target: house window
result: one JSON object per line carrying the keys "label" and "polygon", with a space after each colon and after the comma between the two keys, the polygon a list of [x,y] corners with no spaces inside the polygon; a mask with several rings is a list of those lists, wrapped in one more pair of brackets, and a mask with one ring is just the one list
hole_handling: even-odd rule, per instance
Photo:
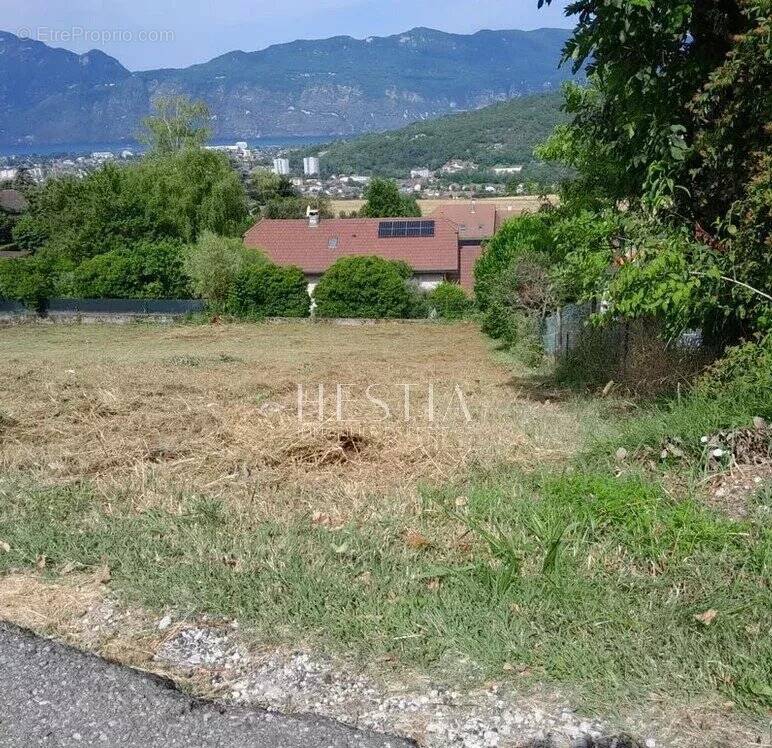
{"label": "house window", "polygon": [[382,221],[379,225],[379,238],[383,239],[388,238],[426,238],[435,236],[435,221],[412,220],[410,221]]}
{"label": "house window", "polygon": [[329,239],[328,243],[328,247],[330,250],[334,250],[338,248],[339,243],[339,239],[338,237],[334,237]]}

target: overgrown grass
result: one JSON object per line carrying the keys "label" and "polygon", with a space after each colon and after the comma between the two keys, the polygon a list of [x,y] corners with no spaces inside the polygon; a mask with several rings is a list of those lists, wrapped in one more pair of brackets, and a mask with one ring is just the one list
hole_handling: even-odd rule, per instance
{"label": "overgrown grass", "polygon": [[706,448],[701,437],[710,436],[721,430],[751,427],[756,416],[772,422],[772,337],[757,344],[749,344],[733,349],[685,394],[643,406],[637,415],[620,423],[620,433],[612,439],[597,439],[590,451],[596,456],[612,454],[620,445],[633,452],[645,448],[660,450],[665,441],[677,440],[685,452],[696,458],[703,457]]}
{"label": "overgrown grass", "polygon": [[[385,518],[332,531],[301,517],[288,524],[265,521],[249,510],[226,509],[221,501],[183,497],[177,511],[130,512],[128,498],[114,495],[107,504],[83,488],[39,490],[5,481],[1,493],[0,536],[12,549],[0,557],[0,571],[33,566],[44,555],[50,572],[69,561],[95,567],[108,560],[116,592],[147,607],[237,617],[267,638],[313,641],[369,657],[386,653],[423,668],[461,656],[471,659],[486,674],[519,671],[522,678],[571,685],[591,704],[607,707],[657,691],[673,696],[721,692],[751,709],[772,705],[772,642],[769,631],[772,531],[761,519],[739,523],[712,514],[692,502],[672,502],[659,486],[636,476],[619,480],[605,474],[574,473],[525,479],[505,472],[425,496],[425,508],[411,529],[422,542],[406,541],[406,526]],[[709,626],[694,617],[711,609],[718,613]]]}

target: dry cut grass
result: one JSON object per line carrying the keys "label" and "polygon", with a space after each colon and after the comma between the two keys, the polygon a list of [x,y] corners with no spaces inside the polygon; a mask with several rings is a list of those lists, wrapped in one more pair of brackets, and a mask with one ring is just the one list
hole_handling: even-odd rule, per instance
{"label": "dry cut grass", "polygon": [[[562,459],[572,453],[584,429],[593,427],[573,409],[522,395],[508,367],[494,361],[486,341],[474,325],[393,324],[348,327],[298,323],[275,325],[180,326],[24,326],[0,329],[0,470],[22,473],[45,484],[90,480],[107,494],[117,489],[129,491],[137,507],[173,504],[183,492],[198,492],[244,503],[271,517],[298,510],[321,511],[341,519],[379,509],[385,494],[392,498],[390,510],[410,511],[420,483],[439,483],[471,469],[511,464],[528,465]],[[304,422],[298,418],[298,385],[304,386]],[[319,384],[324,387],[324,411],[319,419]],[[409,385],[409,414],[406,418],[405,385]],[[428,420],[432,396],[434,421]],[[338,413],[338,384],[343,403]]]}

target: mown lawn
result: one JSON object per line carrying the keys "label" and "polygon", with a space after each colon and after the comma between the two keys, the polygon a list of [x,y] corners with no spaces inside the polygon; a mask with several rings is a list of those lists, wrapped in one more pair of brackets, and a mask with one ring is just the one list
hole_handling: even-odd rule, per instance
{"label": "mown lawn", "polygon": [[[474,666],[466,674],[569,687],[588,708],[614,709],[657,694],[670,699],[728,700],[755,713],[772,705],[772,523],[761,505],[739,521],[705,508],[688,484],[674,492],[668,480],[632,466],[620,471],[600,453],[631,438],[636,423],[600,426],[606,406],[597,402],[527,403],[475,331],[463,326],[431,329],[469,341],[469,348],[442,352],[447,382],[465,370],[499,385],[482,389],[539,427],[521,429],[509,459],[489,460],[483,431],[473,432],[467,445],[481,449],[445,475],[435,469],[443,453],[421,456],[433,469],[411,468],[409,484],[373,481],[369,490],[360,483],[377,474],[384,454],[313,466],[303,463],[281,473],[282,485],[260,481],[261,469],[275,477],[276,464],[260,462],[260,444],[251,453],[220,420],[221,455],[235,454],[251,468],[207,487],[206,478],[223,463],[195,460],[196,439],[182,439],[172,459],[142,466],[145,495],[138,502],[136,463],[114,462],[90,475],[81,467],[95,464],[52,435],[56,464],[46,471],[46,441],[33,446],[28,434],[54,434],[61,419],[77,424],[80,405],[99,384],[79,368],[74,386],[65,378],[20,386],[34,407],[4,395],[3,476],[0,486],[0,539],[10,550],[0,554],[0,571],[43,567],[53,578],[62,567],[110,565],[112,589],[123,599],[153,609],[234,617],[267,641],[317,643],[335,651],[371,658],[385,654],[438,675],[459,658]],[[132,374],[139,390],[149,385],[142,366],[175,379],[189,405],[198,387],[209,387],[202,399],[226,407],[246,401],[250,377],[272,381],[255,368],[291,355],[278,346],[277,330],[239,328],[214,331],[216,344],[200,340],[208,331],[122,331],[139,337],[128,361],[125,349],[89,348],[91,360],[117,395],[113,409],[92,410],[81,426],[85,437],[115,432],[132,445],[128,428],[137,422],[121,404]],[[348,331],[340,343],[348,366],[354,348],[372,370],[399,382],[428,339],[425,328],[379,329]],[[79,329],[54,363],[49,347],[16,340],[12,359],[31,368],[76,366],[73,341],[107,334]],[[40,392],[48,392],[52,403],[44,431],[34,431],[28,414],[39,414]],[[307,362],[302,347],[305,333],[292,330],[292,360]],[[606,439],[584,458],[575,448],[594,443],[588,431]],[[168,395],[154,401],[157,413],[167,413]],[[332,353],[315,350],[333,370]],[[249,352],[261,335],[267,336],[257,354]],[[335,328],[326,328],[327,342],[334,346]],[[196,356],[197,364],[179,363],[181,356]],[[6,357],[3,382],[13,376]],[[287,503],[294,489],[305,499]],[[423,377],[438,376],[437,369],[425,368]],[[238,361],[216,359],[215,350]],[[229,380],[230,367],[245,368]],[[194,475],[183,481],[185,463]]]}

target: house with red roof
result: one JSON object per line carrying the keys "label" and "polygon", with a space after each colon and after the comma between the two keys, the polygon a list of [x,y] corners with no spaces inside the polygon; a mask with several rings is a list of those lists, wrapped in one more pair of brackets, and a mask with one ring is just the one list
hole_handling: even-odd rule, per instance
{"label": "house with red roof", "polygon": [[309,211],[308,219],[261,219],[244,235],[245,247],[261,250],[274,264],[298,266],[306,274],[311,292],[325,271],[341,257],[375,255],[390,260],[403,260],[415,270],[414,280],[422,289],[431,290],[444,280],[458,283],[471,293],[474,287],[473,266],[483,249],[484,241],[490,238],[507,215],[507,211],[497,211],[496,206],[460,203],[439,207],[432,215],[425,218],[389,218],[321,219],[315,211]]}
{"label": "house with red roof", "polygon": [[508,219],[521,214],[521,210],[509,206],[505,208],[492,203],[483,203],[454,201],[442,205],[433,211],[430,218],[451,220],[459,229],[459,276],[461,285],[471,293],[474,286],[474,265],[482,253],[486,242],[491,238]]}
{"label": "house with red roof", "polygon": [[459,240],[458,229],[452,221],[445,219],[373,219],[367,218],[345,219],[321,219],[312,212],[307,220],[262,219],[245,234],[245,246],[260,250],[273,262],[279,265],[293,265],[301,268],[308,278],[311,291],[321,277],[339,258],[353,256],[377,256],[390,260],[400,260],[409,264],[415,272],[414,281],[427,290],[435,287],[444,280],[459,282]]}

